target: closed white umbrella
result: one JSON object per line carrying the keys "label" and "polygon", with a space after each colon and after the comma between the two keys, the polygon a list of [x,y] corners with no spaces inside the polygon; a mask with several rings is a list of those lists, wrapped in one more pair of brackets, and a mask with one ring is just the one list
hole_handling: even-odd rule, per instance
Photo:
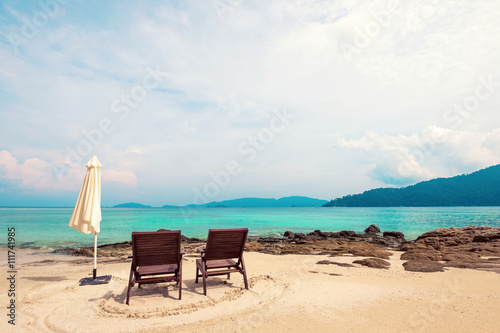
{"label": "closed white umbrella", "polygon": [[102,219],[101,214],[101,165],[96,156],[93,156],[86,165],[87,169],[86,175],[71,218],[69,224],[69,226],[85,234],[94,233],[94,265],[92,281],[85,279],[80,280],[80,284],[84,284],[107,283],[112,276],[96,277],[97,267],[97,236],[100,231],[100,223]]}

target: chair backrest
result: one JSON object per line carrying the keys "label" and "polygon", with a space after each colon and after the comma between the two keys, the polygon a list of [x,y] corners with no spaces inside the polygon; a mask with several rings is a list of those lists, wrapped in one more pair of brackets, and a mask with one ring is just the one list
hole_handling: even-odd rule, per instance
{"label": "chair backrest", "polygon": [[210,229],[209,231],[205,253],[205,260],[233,259],[241,257],[248,233],[248,228],[238,228],[236,229]]}
{"label": "chair backrest", "polygon": [[138,232],[132,232],[132,240],[133,260],[135,266],[139,266],[162,265],[179,263],[181,256],[181,233],[180,229],[175,231]]}

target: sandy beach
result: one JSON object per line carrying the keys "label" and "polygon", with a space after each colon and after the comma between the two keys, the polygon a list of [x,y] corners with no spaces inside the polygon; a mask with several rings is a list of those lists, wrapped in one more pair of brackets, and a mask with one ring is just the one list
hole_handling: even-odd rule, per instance
{"label": "sandy beach", "polygon": [[[424,273],[404,271],[400,258],[401,252],[391,251],[390,269],[375,269],[351,263],[361,257],[345,256],[332,258],[326,255],[274,255],[251,252],[245,253],[250,285],[250,291],[243,289],[243,278],[234,273],[229,281],[222,277],[209,278],[208,297],[204,297],[202,285],[194,282],[196,254],[186,254],[183,266],[183,300],[177,300],[177,287],[172,284],[145,285],[142,289],[133,288],[129,307],[125,304],[126,290],[130,267],[130,262],[122,258],[99,258],[98,275],[112,275],[111,283],[105,285],[79,286],[78,280],[91,275],[92,259],[88,258],[38,253],[31,250],[16,250],[17,273],[16,280],[16,326],[10,325],[5,314],[1,324],[2,332],[192,332],[196,331],[215,332],[305,332],[496,332],[498,328],[498,310],[500,306],[500,273],[467,269],[447,268],[444,272]],[[9,287],[9,280],[2,278],[2,304],[8,305],[10,300],[5,292]],[[327,265],[316,264],[323,259],[339,263]],[[6,273],[9,269],[3,261],[2,268]],[[7,254],[4,248],[0,254],[5,258]],[[353,264],[349,268],[339,264]]]}

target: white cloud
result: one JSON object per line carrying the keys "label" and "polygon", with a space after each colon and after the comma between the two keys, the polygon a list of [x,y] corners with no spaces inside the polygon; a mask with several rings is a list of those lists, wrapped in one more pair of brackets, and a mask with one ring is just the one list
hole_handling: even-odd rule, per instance
{"label": "white cloud", "polygon": [[[30,158],[21,163],[9,151],[3,150],[0,153],[0,178],[4,181],[13,181],[19,184],[19,188],[25,191],[34,191],[40,193],[46,192],[53,193],[60,191],[71,191],[80,187],[84,176],[84,171],[82,174],[82,168],[73,168],[63,176],[60,181],[56,177],[52,165],[46,161],[36,158]],[[76,174],[80,174],[79,178]]]}
{"label": "white cloud", "polygon": [[102,169],[102,179],[103,183],[116,183],[129,187],[133,187],[137,186],[137,178],[135,174],[131,171],[124,171],[108,170],[104,169],[103,171]]}
{"label": "white cloud", "polygon": [[437,177],[447,177],[475,171],[479,169],[500,163],[500,129],[486,133],[469,132],[429,126],[423,130],[421,134],[414,133],[408,136],[401,135],[395,136],[385,135],[369,132],[360,139],[347,140],[341,136],[335,147],[351,150],[362,150],[373,164],[370,176],[374,179],[390,185],[406,185]]}
{"label": "white cloud", "polygon": [[[62,172],[53,164],[38,158],[31,158],[21,162],[8,151],[2,150],[0,153],[0,179],[3,181],[14,182],[18,184],[17,186],[24,191],[33,191],[39,193],[46,193],[73,192],[79,190],[85,175],[86,170],[84,166],[75,165]],[[135,187],[137,184],[137,179],[135,175],[132,171],[118,171],[105,168],[102,172],[102,179],[103,183],[114,183],[129,187]]]}

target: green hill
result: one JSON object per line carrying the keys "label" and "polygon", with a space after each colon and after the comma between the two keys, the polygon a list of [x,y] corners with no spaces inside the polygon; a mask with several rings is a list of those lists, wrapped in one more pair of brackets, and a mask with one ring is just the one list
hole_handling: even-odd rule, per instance
{"label": "green hill", "polygon": [[125,203],[117,205],[116,205],[111,208],[149,208],[152,206],[146,205],[145,205],[137,203]]}
{"label": "green hill", "polygon": [[500,165],[496,165],[470,174],[462,175],[449,178],[439,178],[418,183],[414,185],[402,188],[380,188],[367,191],[361,194],[349,195],[332,200],[322,207],[394,207],[403,206],[414,207],[437,206],[500,206]]}
{"label": "green hill", "polygon": [[244,207],[249,208],[276,207],[319,207],[329,202],[326,200],[317,199],[301,196],[292,196],[278,199],[270,198],[243,198],[231,200],[227,200],[218,202],[211,202],[206,204],[200,205],[188,205],[194,207],[206,207],[221,208],[225,207],[236,208]]}

